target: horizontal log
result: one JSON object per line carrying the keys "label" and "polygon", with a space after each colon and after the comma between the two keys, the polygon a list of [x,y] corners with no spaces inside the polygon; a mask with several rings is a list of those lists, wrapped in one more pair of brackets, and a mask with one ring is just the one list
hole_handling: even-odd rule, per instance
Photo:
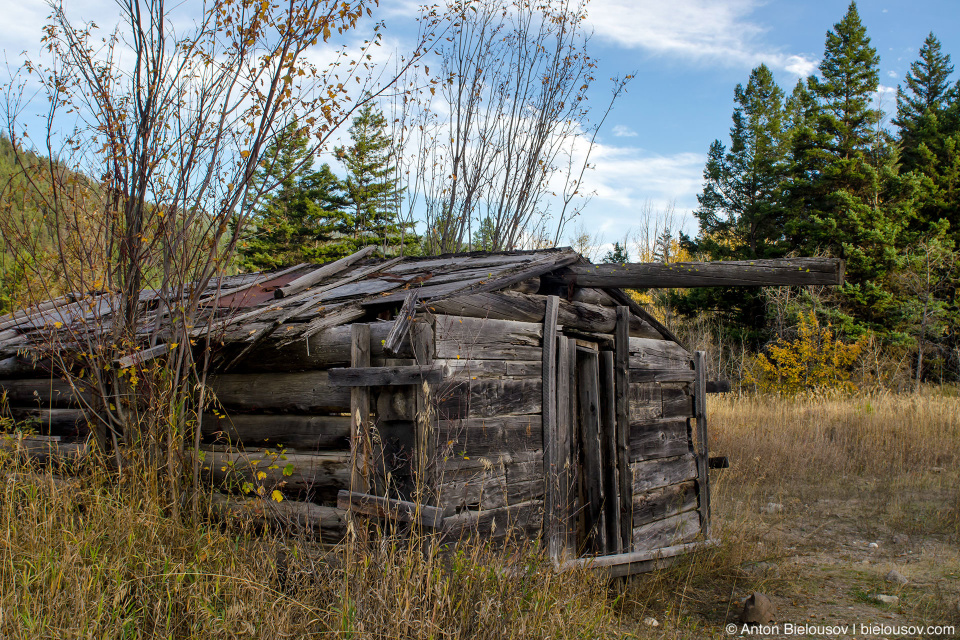
{"label": "horizontal log", "polygon": [[329,380],[331,385],[341,387],[374,386],[388,386],[419,385],[425,383],[438,383],[444,378],[445,368],[439,365],[421,366],[412,366],[335,368],[329,370]]}
{"label": "horizontal log", "polygon": [[663,413],[662,386],[657,383],[628,383],[628,393],[629,419],[634,421],[651,420],[661,418]]}
{"label": "horizontal log", "polygon": [[691,447],[686,419],[666,418],[661,419],[647,420],[630,423],[630,458],[631,462],[682,455],[689,452]]}
{"label": "horizontal log", "polygon": [[437,315],[435,321],[436,358],[445,359],[506,360],[541,360],[542,325],[533,323],[491,319]]}
{"label": "horizontal log", "polygon": [[633,496],[633,526],[637,527],[697,508],[697,496],[695,480],[681,483],[655,489]]}
{"label": "horizontal log", "polygon": [[639,551],[595,557],[586,557],[567,561],[561,568],[565,570],[584,568],[602,570],[609,578],[623,577],[663,568],[670,565],[672,560],[683,554],[695,552],[705,547],[718,545],[718,540],[706,540],[643,551]]}
{"label": "horizontal log", "polygon": [[323,542],[334,543],[341,541],[346,533],[346,514],[342,509],[296,500],[285,499],[279,503],[271,499],[237,497],[215,492],[211,496],[212,507],[217,514],[251,520],[262,526],[278,526],[288,532],[308,531],[320,535]]}
{"label": "horizontal log", "polygon": [[543,440],[541,416],[535,414],[518,416],[500,416],[488,418],[473,418],[457,420],[439,420],[436,427],[437,450],[445,455],[477,457],[511,452],[534,451],[542,448]]}
{"label": "horizontal log", "polygon": [[0,378],[25,378],[49,375],[49,371],[46,371],[31,359],[16,355],[9,357],[0,359]]}
{"label": "horizontal log", "polygon": [[299,277],[288,284],[275,290],[274,294],[276,298],[289,297],[314,285],[325,279],[340,273],[358,261],[374,253],[376,247],[368,246],[348,256],[322,266]]}
{"label": "horizontal log", "polygon": [[4,450],[15,456],[44,463],[55,463],[68,464],[77,462],[89,454],[90,450],[87,441],[61,442],[58,437],[30,436],[17,436],[13,434],[0,434],[0,450]]}
{"label": "horizontal log", "polygon": [[[478,318],[521,321],[535,323],[543,323],[547,296],[521,293],[512,291],[500,291],[460,296],[429,302],[427,306],[433,313]],[[615,308],[587,302],[567,302],[565,291],[561,296],[558,311],[558,324],[571,329],[603,333],[613,333],[616,323],[616,313]],[[630,315],[630,335],[658,339],[662,337],[658,331],[640,318]],[[607,293],[598,292],[608,299]]]}
{"label": "horizontal log", "polygon": [[646,524],[633,530],[632,545],[633,550],[637,551],[657,549],[690,542],[700,535],[700,521],[699,514],[695,511],[688,512]]}
{"label": "horizontal log", "polygon": [[452,379],[463,379],[505,377],[540,377],[542,369],[542,361],[486,360],[446,359],[438,359],[433,362],[438,365],[443,365],[446,369],[445,377]]}
{"label": "horizontal log", "polygon": [[26,405],[32,407],[73,407],[80,406],[79,399],[89,402],[93,396],[86,385],[80,382],[76,386],[76,394],[68,382],[58,378],[48,379],[8,379],[0,380],[0,391],[7,392],[7,402],[11,405]]}
{"label": "horizontal log", "polygon": [[217,484],[235,489],[239,488],[243,482],[250,482],[255,488],[262,486],[268,495],[274,488],[312,493],[324,501],[334,502],[338,491],[349,488],[350,481],[351,457],[349,453],[331,453],[309,454],[300,452],[259,449],[239,451],[206,445],[201,447],[204,457],[202,465],[204,471],[209,472]]}
{"label": "horizontal log", "polygon": [[345,416],[296,415],[282,414],[247,414],[217,415],[205,412],[201,427],[204,436],[244,447],[283,446],[302,451],[333,450],[349,449],[350,418]]}
{"label": "horizontal log", "polygon": [[641,369],[635,368],[628,371],[628,378],[630,383],[674,382],[693,382],[695,378],[695,372],[691,369],[667,368],[657,368]]}
{"label": "horizontal log", "polygon": [[567,267],[560,278],[562,282],[583,287],[651,288],[677,288],[731,286],[764,286],[841,285],[844,281],[844,265],[842,260],[831,258],[787,258],[767,260],[704,262],[603,264],[599,265],[572,265]]}
{"label": "horizontal log", "polygon": [[697,466],[694,454],[689,453],[684,455],[672,458],[664,458],[631,463],[630,466],[632,477],[633,494],[638,495],[654,489],[683,482],[697,478]]}
{"label": "horizontal log", "polygon": [[[275,341],[267,340],[234,366],[233,371],[262,372],[287,372],[300,370],[321,369],[336,366],[347,366],[351,365],[350,352],[350,325],[342,325],[319,332],[307,339],[301,339],[278,348]],[[386,356],[384,342],[394,322],[371,322],[370,326],[371,330],[371,355],[374,359]],[[396,357],[413,358],[408,336],[400,341]],[[231,360],[241,348],[229,344],[224,348],[226,361]],[[250,329],[236,333],[238,339],[242,339],[257,331],[262,327],[251,325]],[[278,332],[278,337],[283,338],[282,332]]]}
{"label": "horizontal log", "polygon": [[542,450],[502,454],[495,456],[469,457],[452,456],[436,464],[437,490],[437,505],[449,511],[482,508],[487,509],[503,507],[543,496],[544,488]]}
{"label": "horizontal log", "polygon": [[86,416],[82,409],[44,409],[17,407],[10,407],[10,415],[16,422],[32,428],[45,435],[54,435],[72,437],[84,435],[88,432]]}
{"label": "horizontal log", "polygon": [[664,418],[683,418],[694,416],[693,395],[693,385],[688,383],[661,383],[661,395],[662,407],[661,416]]}
{"label": "horizontal log", "polygon": [[225,374],[210,377],[210,386],[217,398],[225,407],[247,411],[267,409],[288,412],[308,413],[322,411],[350,412],[350,389],[330,384],[328,371],[310,371],[300,373],[273,373]]}
{"label": "horizontal log", "polygon": [[525,378],[523,379],[482,379],[463,381],[453,381],[442,383],[437,392],[437,411],[439,419],[460,419],[470,417],[488,417],[540,413],[542,406],[542,380],[538,378]]}
{"label": "horizontal log", "polygon": [[456,541],[464,540],[472,537],[501,540],[509,537],[516,536],[525,541],[538,534],[541,530],[543,519],[543,500],[532,500],[525,502],[493,509],[475,510],[466,510],[445,518],[442,531],[446,539]]}
{"label": "horizontal log", "polygon": [[443,524],[444,519],[442,510],[431,506],[421,505],[411,502],[343,490],[338,493],[337,502],[338,508],[346,511],[384,519],[406,522],[417,522],[426,528],[439,529]]}
{"label": "horizontal log", "polygon": [[629,365],[630,369],[641,368],[666,369],[664,368],[690,369],[692,365],[692,355],[680,345],[672,341],[663,339],[659,340],[643,338],[629,338]]}

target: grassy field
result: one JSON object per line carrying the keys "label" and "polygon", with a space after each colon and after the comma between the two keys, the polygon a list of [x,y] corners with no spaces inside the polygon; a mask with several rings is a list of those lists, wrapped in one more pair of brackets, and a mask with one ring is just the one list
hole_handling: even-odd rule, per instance
{"label": "grassy field", "polygon": [[[437,556],[427,540],[414,544],[349,544],[331,550],[251,530],[208,525],[189,526],[169,519],[133,480],[118,486],[93,473],[69,484],[4,463],[0,513],[0,638],[219,638],[284,637],[407,638],[476,637],[480,638],[725,637],[724,626],[737,618],[740,599],[756,589],[772,596],[785,622],[810,623],[960,624],[960,402],[954,389],[936,389],[917,395],[780,398],[710,398],[711,453],[729,455],[732,468],[713,472],[714,529],[722,544],[659,572],[611,584],[586,571],[562,574],[545,571],[537,548],[506,555],[477,547],[452,556]],[[879,605],[868,597],[875,592],[899,595],[899,605]],[[910,580],[905,586],[890,585],[883,576],[894,567]]]}

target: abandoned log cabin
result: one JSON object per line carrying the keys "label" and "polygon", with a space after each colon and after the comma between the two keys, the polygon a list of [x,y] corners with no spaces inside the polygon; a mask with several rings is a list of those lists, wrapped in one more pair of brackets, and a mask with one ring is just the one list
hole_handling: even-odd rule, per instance
{"label": "abandoned log cabin", "polygon": [[[571,249],[376,259],[368,249],[324,266],[302,265],[277,272],[224,277],[208,286],[194,335],[216,345],[209,385],[217,401],[200,422],[207,477],[224,490],[219,502],[230,505],[254,502],[335,540],[344,534],[347,513],[419,523],[455,540],[466,536],[539,538],[558,562],[589,562],[622,576],[710,539],[710,504],[705,394],[709,392],[703,353],[689,353],[670,332],[618,287],[833,284],[842,281],[842,263],[827,259],[712,263],[593,265]],[[64,297],[0,319],[0,382],[13,418],[32,421],[42,435],[21,441],[43,456],[79,456],[98,429],[87,429],[94,406],[81,388],[73,390],[32,358],[30,348],[56,327],[78,329],[109,316],[114,295]],[[144,291],[144,343],[116,366],[141,368],[170,349],[163,341],[163,309],[153,292]],[[237,493],[237,478],[283,493],[283,502],[252,499]]]}

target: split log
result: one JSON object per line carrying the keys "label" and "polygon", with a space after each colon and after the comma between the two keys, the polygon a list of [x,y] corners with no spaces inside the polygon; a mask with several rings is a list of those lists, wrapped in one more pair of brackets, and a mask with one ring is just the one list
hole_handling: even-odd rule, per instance
{"label": "split log", "polygon": [[689,481],[651,490],[633,497],[633,527],[639,527],[652,522],[674,516],[697,508],[698,501],[695,481]]}
{"label": "split log", "polygon": [[483,379],[445,382],[439,385],[437,408],[439,419],[460,419],[470,417],[488,417],[540,413],[542,406],[542,380],[538,378],[527,378],[523,379]]}
{"label": "split log", "polygon": [[762,286],[841,285],[844,281],[844,265],[842,260],[831,258],[787,258],[767,260],[703,262],[606,264],[598,265],[572,265],[566,268],[560,279],[563,283],[586,287],[647,288],[672,288],[734,286]]}
{"label": "split log", "polygon": [[425,366],[413,365],[409,366],[333,368],[329,372],[330,385],[344,387],[397,386],[414,385],[439,382],[444,378],[445,368],[439,365]]}
{"label": "split log", "polygon": [[488,418],[472,418],[457,420],[440,420],[437,424],[437,435],[438,449],[450,456],[463,455],[471,457],[486,456],[506,452],[536,451],[542,447],[542,434],[541,415],[499,416]]}
{"label": "split log", "polygon": [[295,500],[286,499],[279,503],[271,499],[245,498],[217,493],[212,493],[211,498],[212,507],[221,517],[226,515],[243,519],[249,519],[262,526],[276,525],[288,532],[307,531],[320,534],[322,542],[333,543],[341,541],[346,533],[346,514],[342,509]]}
{"label": "split log", "polygon": [[383,519],[405,522],[415,522],[426,528],[439,529],[443,524],[444,519],[442,510],[434,507],[401,500],[348,491],[339,491],[337,499],[337,507],[345,511]]}
{"label": "split log", "polygon": [[[431,301],[426,306],[435,313],[453,316],[521,321],[538,323],[543,321],[547,296],[527,294],[510,291],[501,291],[452,297],[443,300]],[[557,323],[565,328],[602,333],[613,333],[616,323],[616,309],[585,302],[568,302],[563,295],[559,302]],[[629,319],[630,335],[661,340],[661,335],[654,327],[632,314]]]}
{"label": "split log", "polygon": [[349,416],[239,414],[218,416],[211,413],[205,413],[202,422],[202,432],[205,437],[223,439],[235,445],[241,444],[247,447],[254,446],[282,446],[304,451],[331,450],[345,450],[349,448]]}
{"label": "split log", "polygon": [[302,452],[256,449],[243,451],[229,450],[223,447],[205,445],[200,448],[204,452],[203,469],[211,474],[216,483],[236,488],[243,482],[250,482],[254,487],[263,486],[268,494],[275,488],[312,493],[323,501],[334,502],[338,491],[350,488],[351,458],[349,453],[331,453],[307,454]]}
{"label": "split log", "polygon": [[210,386],[217,398],[225,407],[248,411],[267,409],[295,413],[307,413],[327,411],[336,412],[348,412],[350,405],[350,389],[331,385],[327,371],[312,371],[300,373],[247,374],[227,374],[210,377]]}
{"label": "split log", "polygon": [[660,340],[630,337],[630,350],[629,367],[633,369],[644,368],[665,369],[663,368],[691,369],[693,356],[680,345],[670,340]]}
{"label": "split log", "polygon": [[5,450],[18,457],[43,463],[66,464],[76,463],[89,454],[90,448],[86,441],[63,442],[56,436],[24,436],[13,434],[1,434],[0,439],[0,449]]}
{"label": "split log", "polygon": [[696,458],[691,452],[682,456],[670,458],[663,458],[631,463],[632,487],[634,496],[665,486],[676,484],[697,478],[697,469]]}
{"label": "split log", "polygon": [[634,529],[633,534],[633,549],[636,551],[656,549],[680,544],[692,541],[700,535],[700,521],[697,512],[693,511],[688,512],[653,522]]}
{"label": "split log", "polygon": [[496,360],[537,360],[542,358],[541,342],[543,329],[540,324],[513,321],[438,315],[435,320],[436,357],[442,359],[448,358]]}
{"label": "split log", "polygon": [[667,418],[630,422],[630,458],[631,462],[682,455],[690,452],[691,448],[687,419]]}
{"label": "split log", "polygon": [[628,376],[631,383],[673,382],[693,382],[695,378],[695,372],[691,369],[666,368],[662,369],[630,369]]}
{"label": "split log", "polygon": [[446,539],[453,541],[459,541],[471,538],[502,540],[509,537],[518,536],[520,540],[527,541],[532,537],[539,534],[543,520],[543,504],[541,500],[534,500],[494,509],[464,511],[446,518],[443,524],[443,534]]}
{"label": "split log", "polygon": [[384,343],[384,348],[387,353],[394,354],[399,347],[404,337],[408,334],[409,328],[414,318],[416,310],[416,302],[418,298],[418,294],[416,290],[412,290],[407,293],[403,304],[398,312],[393,325]]}

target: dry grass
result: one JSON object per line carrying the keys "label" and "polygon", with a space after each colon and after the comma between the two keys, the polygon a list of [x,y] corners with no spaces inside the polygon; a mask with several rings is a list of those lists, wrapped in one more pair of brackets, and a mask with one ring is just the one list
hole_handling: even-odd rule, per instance
{"label": "dry grass", "polygon": [[[609,586],[590,572],[558,574],[545,570],[539,549],[505,552],[480,546],[464,547],[454,555],[439,554],[428,538],[417,537],[327,548],[250,529],[204,525],[190,526],[172,519],[134,484],[87,473],[72,485],[54,483],[50,474],[31,472],[4,461],[0,502],[0,638],[247,638],[251,637],[448,638],[587,638],[626,635],[645,637],[716,637],[733,614],[744,590],[759,588],[801,601],[811,579],[787,568],[778,576],[746,571],[750,561],[778,561],[827,546],[819,520],[824,509],[858,508],[881,527],[956,546],[960,535],[960,402],[952,390],[931,390],[918,395],[774,398],[711,398],[711,451],[730,456],[732,468],[713,473],[714,524],[720,546],[686,558],[670,569]],[[949,620],[952,592],[941,594],[938,588],[913,594],[911,613],[934,622]],[[852,603],[879,579],[852,561],[837,564]],[[785,514],[770,516],[761,510],[769,501],[785,504]],[[655,630],[641,623],[650,614],[662,623]]]}

